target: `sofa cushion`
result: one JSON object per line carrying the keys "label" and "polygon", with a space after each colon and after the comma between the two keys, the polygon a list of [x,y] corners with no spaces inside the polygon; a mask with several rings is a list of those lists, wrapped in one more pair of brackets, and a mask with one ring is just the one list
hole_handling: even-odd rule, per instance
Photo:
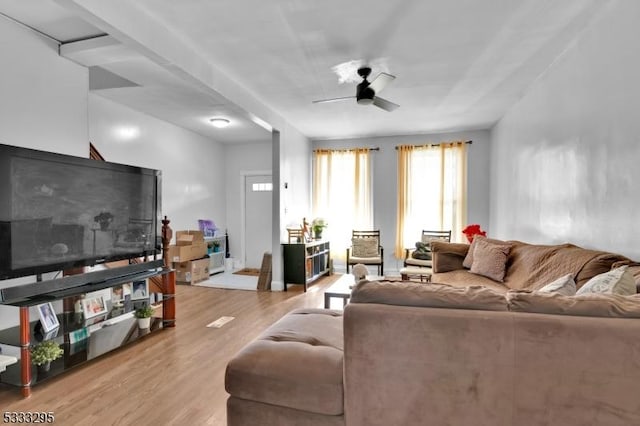
{"label": "sofa cushion", "polygon": [[506,300],[501,293],[482,286],[455,287],[441,284],[427,284],[393,281],[362,281],[354,287],[351,297],[351,303],[377,303],[382,304],[421,307],[450,308],[503,311],[507,310]]}
{"label": "sofa cushion", "polygon": [[486,241],[486,239],[475,237],[472,246],[473,252],[473,261],[469,272],[481,275],[499,282],[503,282],[506,270],[506,265],[511,244],[498,244]]}
{"label": "sofa cushion", "polygon": [[443,285],[447,285],[457,287],[466,287],[470,285],[479,286],[483,286],[504,295],[509,289],[503,284],[480,275],[474,274],[465,269],[460,269],[443,273],[432,273],[431,278],[431,283],[435,283]]}
{"label": "sofa cushion", "polygon": [[226,390],[234,397],[328,415],[339,415],[343,413],[343,337],[341,312],[322,309],[298,309],[284,316],[265,331],[255,340],[243,348],[227,365],[225,384]]}
{"label": "sofa cushion", "polygon": [[560,294],[566,296],[572,296],[576,294],[576,285],[572,275],[571,274],[567,274],[555,280],[536,291],[538,292],[545,293],[549,293]]}
{"label": "sofa cushion", "polygon": [[628,266],[625,265],[604,273],[598,275],[594,277],[578,290],[576,294],[596,293],[609,294],[632,295],[636,293],[636,287],[634,277],[628,270]]}
{"label": "sofa cushion", "polygon": [[628,296],[594,293],[572,296],[566,296],[559,294],[511,290],[506,294],[509,310],[519,312],[528,312],[546,314],[604,317],[640,318],[640,295]]}
{"label": "sofa cushion", "polygon": [[434,273],[441,273],[463,269],[463,261],[469,250],[470,246],[469,244],[452,243],[447,242],[435,241],[431,243],[431,248],[433,259],[433,269]]}

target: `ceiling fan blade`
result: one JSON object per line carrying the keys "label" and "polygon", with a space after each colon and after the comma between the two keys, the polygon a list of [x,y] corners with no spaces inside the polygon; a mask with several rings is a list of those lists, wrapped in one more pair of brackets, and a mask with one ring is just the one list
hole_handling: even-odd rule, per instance
{"label": "ceiling fan blade", "polygon": [[387,84],[394,80],[396,77],[392,75],[388,74],[382,71],[368,86],[376,92],[374,93],[378,93],[385,88]]}
{"label": "ceiling fan blade", "polygon": [[312,103],[328,103],[341,101],[354,99],[357,97],[353,96],[347,96],[349,97],[331,98],[332,99],[316,100],[312,101]]}
{"label": "ceiling fan blade", "polygon": [[399,105],[382,98],[375,96],[372,104],[380,108],[389,112],[393,111],[399,107]]}

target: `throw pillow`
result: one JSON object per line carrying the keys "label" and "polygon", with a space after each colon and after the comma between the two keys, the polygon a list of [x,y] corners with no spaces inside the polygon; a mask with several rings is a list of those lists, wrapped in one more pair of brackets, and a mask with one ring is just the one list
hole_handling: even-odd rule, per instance
{"label": "throw pillow", "polygon": [[625,265],[595,276],[586,283],[577,291],[576,295],[591,293],[630,295],[636,294],[636,287],[633,275],[627,270],[628,266]]}
{"label": "throw pillow", "polygon": [[463,266],[468,269],[470,268],[473,262],[474,250],[478,240],[480,240],[496,244],[505,244],[506,242],[501,240],[493,239],[488,238],[480,235],[476,235],[468,250],[463,262]]}
{"label": "throw pillow", "polygon": [[547,293],[560,294],[566,296],[572,296],[576,294],[576,284],[571,273],[564,276],[559,278],[548,284],[536,291],[540,293]]}
{"label": "throw pillow", "polygon": [[510,244],[496,244],[486,241],[486,239],[480,239],[476,237],[473,243],[475,246],[473,256],[473,262],[469,272],[484,276],[498,282],[503,282],[506,271],[506,265],[511,246]]}
{"label": "throw pillow", "polygon": [[378,238],[352,238],[352,257],[375,257],[379,255],[378,250]]}
{"label": "throw pillow", "polygon": [[430,243],[425,243],[420,241],[415,244],[416,248],[412,253],[411,257],[415,259],[426,260],[431,260],[432,258],[430,246]]}

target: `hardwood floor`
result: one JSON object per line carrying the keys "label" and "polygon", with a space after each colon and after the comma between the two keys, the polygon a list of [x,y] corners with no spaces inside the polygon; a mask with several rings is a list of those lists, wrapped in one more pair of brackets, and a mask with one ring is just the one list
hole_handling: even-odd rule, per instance
{"label": "hardwood floor", "polygon": [[[284,314],[298,307],[323,308],[323,291],[340,276],[323,277],[310,287],[307,293],[302,292],[302,286],[291,285],[288,292],[260,292],[216,289],[191,286],[177,286],[177,326],[173,329],[167,329],[105,355],[34,387],[31,398],[22,399],[19,388],[0,384],[0,411],[54,411],[56,425],[184,425],[226,425],[226,394],[224,387],[224,374],[226,365],[236,352]],[[220,316],[231,316],[235,319],[219,329],[205,327]]]}

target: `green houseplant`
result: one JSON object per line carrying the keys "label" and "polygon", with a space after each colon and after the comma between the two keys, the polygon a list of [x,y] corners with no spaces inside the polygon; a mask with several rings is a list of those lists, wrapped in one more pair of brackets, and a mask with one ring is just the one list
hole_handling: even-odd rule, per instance
{"label": "green houseplant", "polygon": [[134,314],[138,321],[138,326],[142,329],[146,329],[150,327],[150,321],[154,311],[153,307],[149,305],[144,305],[146,306],[136,309]]}
{"label": "green houseplant", "polygon": [[322,234],[323,230],[327,225],[326,221],[322,218],[315,218],[313,221],[311,226],[313,230],[315,239],[318,240],[322,238]]}
{"label": "green houseplant", "polygon": [[48,340],[33,346],[30,350],[32,363],[46,371],[50,368],[50,362],[55,360],[62,356],[64,351],[57,343],[52,340]]}

